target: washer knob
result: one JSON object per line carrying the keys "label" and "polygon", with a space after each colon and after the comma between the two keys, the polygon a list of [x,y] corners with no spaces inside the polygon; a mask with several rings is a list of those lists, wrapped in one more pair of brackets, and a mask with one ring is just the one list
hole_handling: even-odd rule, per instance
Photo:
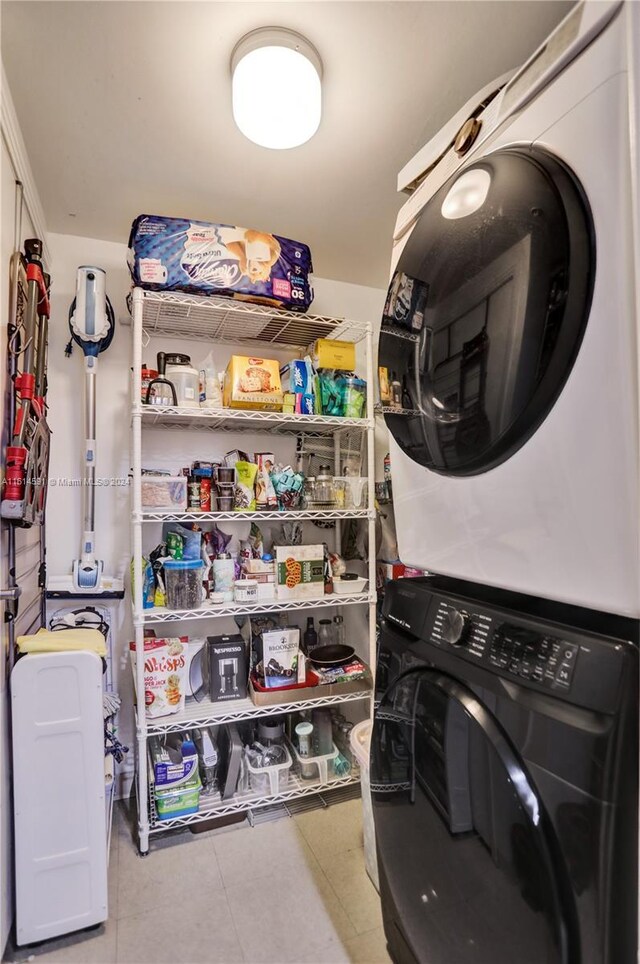
{"label": "washer knob", "polygon": [[452,609],[448,610],[443,622],[443,637],[450,645],[464,645],[466,641],[466,636],[468,631],[470,619],[469,614],[463,611]]}

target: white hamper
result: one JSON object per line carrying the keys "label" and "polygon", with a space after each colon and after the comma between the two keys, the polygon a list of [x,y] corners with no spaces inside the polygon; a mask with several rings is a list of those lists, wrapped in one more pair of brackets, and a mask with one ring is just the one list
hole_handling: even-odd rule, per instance
{"label": "white hamper", "polygon": [[379,882],[377,862],[374,821],[370,790],[369,765],[369,760],[372,726],[371,720],[364,720],[353,727],[350,736],[351,747],[360,767],[363,815],[364,856],[366,870],[375,887],[379,892]]}
{"label": "white hamper", "polygon": [[107,839],[105,829],[105,786],[102,696],[102,659],[92,651],[67,651],[63,652],[30,653],[17,661],[11,676],[15,833],[16,898],[16,933],[18,946],[39,941],[98,924],[107,919]]}

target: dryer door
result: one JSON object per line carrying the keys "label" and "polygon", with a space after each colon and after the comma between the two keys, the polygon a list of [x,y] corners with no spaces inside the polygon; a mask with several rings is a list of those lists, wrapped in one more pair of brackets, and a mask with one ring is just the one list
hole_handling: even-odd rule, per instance
{"label": "dryer door", "polygon": [[567,873],[552,827],[528,773],[502,728],[481,701],[465,685],[437,669],[421,667],[405,670],[386,691],[376,711],[372,741],[370,777],[385,932],[395,964],[488,964],[578,964],[579,951]]}
{"label": "dryer door", "polygon": [[595,270],[593,227],[589,206],[576,179],[562,163],[539,148],[502,149],[476,162],[449,180],[426,205],[401,255],[389,289],[380,331],[379,362],[401,385],[401,411],[385,410],[386,423],[401,448],[415,462],[441,474],[461,476],[482,473],[508,459],[537,429],[557,399],[575,361],[589,313]]}

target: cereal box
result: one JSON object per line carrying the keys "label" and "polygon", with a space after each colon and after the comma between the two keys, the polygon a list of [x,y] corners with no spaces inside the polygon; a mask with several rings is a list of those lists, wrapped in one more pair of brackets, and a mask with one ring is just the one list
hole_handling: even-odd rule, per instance
{"label": "cereal box", "polygon": [[283,402],[278,361],[256,357],[233,355],[229,362],[225,373],[223,399],[224,406],[230,408],[281,411]]}
{"label": "cereal box", "polygon": [[[185,703],[186,671],[188,636],[164,638],[148,638],[144,640],[144,700],[147,718],[156,718],[183,712]],[[134,678],[134,686],[136,686],[136,654],[135,643],[131,642],[129,646]]]}
{"label": "cereal box", "polygon": [[324,594],[324,549],[322,545],[307,545],[305,546],[282,546],[276,547],[276,561],[277,599],[300,599],[321,598]]}

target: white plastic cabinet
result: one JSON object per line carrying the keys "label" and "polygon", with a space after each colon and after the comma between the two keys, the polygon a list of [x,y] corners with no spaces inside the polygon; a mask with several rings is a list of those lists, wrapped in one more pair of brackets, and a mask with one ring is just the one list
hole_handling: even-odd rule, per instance
{"label": "white plastic cabinet", "polygon": [[29,654],[18,661],[11,676],[12,703],[16,882],[16,932],[18,945],[40,941],[98,924],[107,919],[107,846],[105,830],[105,793],[102,697],[102,661],[94,652],[76,652]]}

